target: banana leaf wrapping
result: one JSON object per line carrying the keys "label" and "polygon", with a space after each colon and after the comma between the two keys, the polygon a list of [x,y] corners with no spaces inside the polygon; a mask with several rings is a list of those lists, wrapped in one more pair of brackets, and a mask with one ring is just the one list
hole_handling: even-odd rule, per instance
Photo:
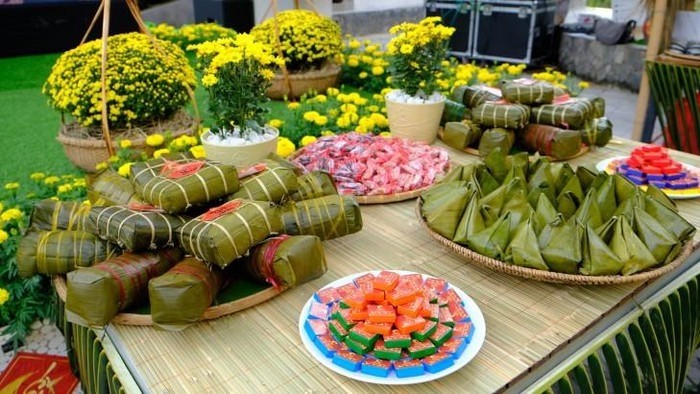
{"label": "banana leaf wrapping", "polygon": [[217,267],[210,268],[203,262],[193,257],[187,257],[175,265],[162,275],[151,279],[148,283],[148,292],[153,323],[158,328],[170,331],[180,331],[199,321],[207,308],[212,305],[223,283],[223,271]]}
{"label": "banana leaf wrapping", "polygon": [[506,212],[503,216],[499,217],[493,224],[481,231],[467,237],[467,246],[478,253],[488,257],[501,260],[505,259],[506,251],[510,237],[510,212]]}
{"label": "banana leaf wrapping", "polygon": [[38,230],[80,230],[91,231],[86,226],[86,221],[87,215],[90,209],[89,205],[73,201],[60,201],[49,199],[45,199],[38,202],[34,207],[31,215],[30,224],[30,228]]}
{"label": "banana leaf wrapping", "polygon": [[[120,175],[114,170],[109,169],[101,172],[89,180],[87,186],[87,196],[92,205],[110,206],[115,205],[127,205],[133,203],[141,203],[142,199],[137,194],[133,183],[128,179]],[[135,162],[133,165],[139,164]]]}
{"label": "banana leaf wrapping", "polygon": [[290,161],[278,155],[278,154],[274,152],[270,153],[264,161],[269,167],[282,167],[290,169],[294,171],[297,176],[303,175],[303,170]]}
{"label": "banana leaf wrapping", "polygon": [[654,257],[656,263],[665,264],[673,260],[680,252],[681,248],[681,244],[676,236],[671,232],[665,228],[655,219],[641,208],[637,206],[633,207],[634,213],[633,227],[635,232],[646,246]]}
{"label": "banana leaf wrapping", "polygon": [[363,225],[361,211],[357,202],[350,196],[331,195],[318,198],[289,203],[281,207],[281,216],[283,224],[283,233],[291,235],[316,235],[322,240],[327,240],[355,233],[361,230]]}
{"label": "banana leaf wrapping", "polygon": [[466,182],[462,181],[451,181],[453,182],[441,183],[436,186],[432,187],[421,195],[422,203],[421,214],[431,229],[446,238],[452,240],[455,238],[456,231],[461,221],[469,200],[474,195],[475,191],[469,188]]}
{"label": "banana leaf wrapping", "polygon": [[[289,196],[297,191],[299,187],[297,176],[293,170],[285,167],[276,167],[270,168],[265,163],[261,163],[254,166],[249,170],[256,172],[248,176],[241,175],[239,190],[229,196],[229,200],[238,199],[243,199],[279,203]],[[248,169],[241,171],[242,175],[248,173]]]}
{"label": "banana leaf wrapping", "polygon": [[549,269],[542,257],[538,244],[538,240],[534,225],[534,218],[529,218],[518,225],[516,231],[506,250],[506,255],[504,260],[520,266],[548,271]]}
{"label": "banana leaf wrapping", "polygon": [[593,105],[593,112],[592,116],[595,118],[600,118],[605,116],[606,104],[604,99],[600,97],[596,97],[590,100]]}
{"label": "banana leaf wrapping", "polygon": [[185,216],[165,214],[154,208],[142,205],[138,206],[133,205],[129,207],[122,206],[100,207],[93,207],[89,213],[89,221],[94,229],[94,233],[101,238],[117,244],[127,251],[136,252],[151,250],[163,247],[175,247],[175,230],[191,219]]}
{"label": "banana leaf wrapping", "polygon": [[443,142],[449,146],[458,150],[462,150],[477,143],[481,137],[482,132],[480,126],[470,121],[461,121],[459,122],[447,122],[445,125],[442,137]]}
{"label": "banana leaf wrapping", "polygon": [[593,103],[589,100],[584,98],[580,98],[565,103],[557,104],[547,104],[531,108],[530,117],[530,123],[544,124],[563,127],[576,130],[583,128],[586,122],[593,117],[594,111]]}
{"label": "banana leaf wrapping", "polygon": [[548,156],[558,160],[573,157],[581,150],[582,141],[580,132],[575,130],[563,130],[553,126],[537,124],[528,124],[519,135],[519,140],[523,148],[529,151],[536,151],[542,155]]}
{"label": "banana leaf wrapping", "polygon": [[559,213],[557,218],[547,224],[539,236],[538,241],[542,256],[545,262],[552,271],[571,274],[578,274],[578,264],[582,261],[581,238],[577,225],[565,221],[565,219]]}
{"label": "banana leaf wrapping", "polygon": [[263,243],[254,247],[243,263],[244,270],[252,277],[257,280],[269,283],[279,290],[283,287],[292,287],[300,285],[323,275],[328,270],[321,240],[317,236],[307,235],[290,236],[283,234],[276,237],[271,237]]}
{"label": "banana leaf wrapping", "polygon": [[647,194],[645,197],[644,211],[659,222],[663,228],[667,229],[670,232],[681,242],[685,242],[693,238],[697,229],[677,212]]}
{"label": "banana leaf wrapping", "polygon": [[599,118],[595,118],[586,123],[581,131],[580,131],[582,142],[588,145],[594,145],[600,147],[605,146],[612,139],[613,133],[613,127],[612,122],[607,118],[601,117]]}
{"label": "banana leaf wrapping", "polygon": [[148,284],[150,280],[164,274],[183,257],[182,251],[178,249],[163,249],[156,252],[151,252],[139,254],[125,254],[104,261],[91,267],[71,272],[67,276],[66,314],[69,321],[85,326],[96,327],[102,327],[108,324],[117,313],[133,305],[145,301],[148,294]]}
{"label": "banana leaf wrapping", "polygon": [[193,161],[188,163],[167,165],[162,168],[160,173],[143,184],[142,198],[146,202],[160,208],[169,213],[180,213],[194,206],[205,205],[227,195],[231,194],[237,191],[239,187],[239,181],[236,166],[202,161]]}
{"label": "banana leaf wrapping", "polygon": [[488,90],[477,87],[473,87],[465,85],[456,87],[454,90],[451,97],[453,101],[461,103],[470,108],[476,107],[486,102],[499,100],[502,98]]}
{"label": "banana leaf wrapping", "polygon": [[473,121],[487,128],[492,127],[496,127],[514,129],[522,128],[530,122],[530,108],[520,104],[505,104],[486,102],[474,108],[472,112]]}
{"label": "banana leaf wrapping", "polygon": [[50,231],[33,230],[28,232],[20,242],[17,254],[17,261],[19,273],[23,277],[30,277],[38,273],[49,275],[66,273],[82,267],[88,267],[120,253],[120,249],[115,245],[100,239],[93,234],[83,231],[54,230]]}
{"label": "banana leaf wrapping", "polygon": [[180,246],[189,254],[193,255],[200,259],[223,268],[235,260],[246,254],[251,247],[261,242],[271,235],[279,233],[283,228],[278,208],[271,203],[241,200],[233,200],[212,209],[186,223],[177,229],[177,234]]}
{"label": "banana leaf wrapping", "polygon": [[552,103],[554,96],[554,88],[551,84],[542,82],[528,83],[524,83],[516,81],[510,81],[503,84],[502,89],[503,98],[510,103],[517,103],[529,105],[536,105]]}
{"label": "banana leaf wrapping", "polygon": [[585,225],[585,230],[583,234],[582,251],[582,264],[579,272],[585,275],[617,275],[622,269],[624,263],[616,253],[611,249],[603,238],[598,235],[591,225]]}
{"label": "banana leaf wrapping", "polygon": [[131,176],[130,178],[138,197],[143,194],[143,186],[151,179],[159,175],[163,170],[166,165],[179,164],[185,164],[198,161],[188,154],[175,154],[173,155],[168,155],[141,162],[134,162],[130,168]]}
{"label": "banana leaf wrapping", "polygon": [[507,155],[513,146],[515,141],[515,134],[513,131],[501,128],[492,128],[483,132],[479,141],[479,154],[481,157],[485,157],[498,148],[503,156]]}
{"label": "banana leaf wrapping", "polygon": [[471,117],[471,109],[466,107],[465,105],[460,102],[453,101],[446,98],[445,105],[442,115],[440,124],[443,125],[448,122],[459,122],[463,120]]}
{"label": "banana leaf wrapping", "polygon": [[297,180],[299,187],[297,191],[290,196],[293,201],[298,201],[311,199],[338,194],[333,177],[327,172],[317,170],[298,177]]}
{"label": "banana leaf wrapping", "polygon": [[479,198],[471,198],[467,197],[467,205],[459,223],[456,228],[454,236],[452,240],[457,243],[462,244],[466,244],[469,237],[484,230],[487,227],[479,208]]}

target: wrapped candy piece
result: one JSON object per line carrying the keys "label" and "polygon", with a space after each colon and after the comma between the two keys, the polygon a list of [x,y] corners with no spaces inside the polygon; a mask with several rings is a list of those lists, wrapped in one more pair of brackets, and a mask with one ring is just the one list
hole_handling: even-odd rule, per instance
{"label": "wrapped candy piece", "polygon": [[551,84],[543,82],[531,81],[519,81],[515,80],[504,83],[501,89],[504,99],[511,103],[517,103],[529,105],[533,105],[548,104],[552,102],[554,97],[554,88]]}
{"label": "wrapped candy piece", "polygon": [[17,255],[19,273],[23,277],[30,277],[37,273],[49,275],[66,273],[82,267],[88,267],[122,252],[117,246],[100,239],[93,234],[83,231],[68,231],[64,230],[44,231],[37,230],[28,232],[20,243]]}
{"label": "wrapped candy piece", "polygon": [[595,118],[587,122],[580,131],[582,142],[587,145],[594,145],[600,147],[605,146],[612,139],[613,133],[613,126],[611,121],[605,117],[598,118]]}
{"label": "wrapped candy piece", "polygon": [[513,129],[517,129],[522,128],[529,123],[530,113],[530,108],[520,104],[505,104],[486,102],[474,108],[472,112],[473,121],[484,126],[493,128],[495,127]]}
{"label": "wrapped candy piece", "polygon": [[646,194],[644,210],[661,224],[661,226],[676,236],[677,239],[682,243],[693,238],[696,232],[696,228],[684,218],[675,211]]}
{"label": "wrapped candy piece", "polygon": [[577,210],[571,219],[579,225],[582,226],[590,226],[595,229],[599,227],[603,224],[602,216],[596,199],[594,190],[590,190]]}
{"label": "wrapped candy piece", "polygon": [[440,124],[443,125],[450,122],[459,122],[463,120],[471,117],[471,108],[467,108],[464,104],[446,98],[445,103],[445,107],[443,111]]}
{"label": "wrapped candy piece", "polygon": [[580,270],[581,274],[586,275],[615,275],[619,273],[624,265],[624,261],[607,245],[605,241],[598,236],[591,225],[585,225],[585,230],[583,235],[582,248],[582,264]]}
{"label": "wrapped candy piece", "polygon": [[[291,169],[283,167],[270,167],[264,163],[260,163],[248,169],[241,170],[241,175],[239,190],[229,196],[229,200],[238,199],[242,199],[280,203],[286,198],[297,191],[299,186],[295,172]],[[256,171],[249,175],[251,171]]]}
{"label": "wrapped candy piece", "polygon": [[142,203],[142,199],[138,195],[132,182],[115,171],[110,169],[107,169],[92,177],[88,177],[87,188],[87,196],[92,205],[110,206],[115,205],[127,205],[133,203]]}
{"label": "wrapped candy piece", "polygon": [[67,275],[66,315],[68,320],[77,324],[93,327],[101,327],[109,323],[117,313],[147,298],[149,280],[159,276],[166,272],[183,257],[182,251],[178,249],[163,249],[156,252],[137,254],[126,254],[106,260],[91,267],[71,272]]}
{"label": "wrapped candy piece", "polygon": [[448,146],[458,150],[462,150],[477,143],[481,137],[482,132],[480,126],[468,120],[459,121],[457,122],[453,121],[445,123],[442,139]]}
{"label": "wrapped candy piece", "polygon": [[573,274],[578,274],[578,264],[582,261],[581,242],[578,227],[567,222],[561,214],[557,214],[557,218],[547,224],[540,234],[538,239],[538,243],[544,260],[551,270],[557,272]]}
{"label": "wrapped candy piece", "polygon": [[533,123],[564,127],[568,129],[576,130],[581,129],[588,120],[592,118],[594,107],[590,100],[583,98],[571,99],[563,103],[559,103],[547,104],[531,108],[530,116],[530,122]]}
{"label": "wrapped candy piece", "polygon": [[89,205],[73,201],[60,201],[49,199],[45,199],[38,202],[33,208],[30,221],[30,226],[32,229],[49,231],[52,230],[89,230],[86,226],[85,220],[90,209]]}
{"label": "wrapped candy piece", "polygon": [[559,160],[572,157],[580,152],[582,141],[580,132],[576,130],[565,130],[551,126],[531,123],[525,127],[519,135],[519,140],[522,146],[529,151],[536,151],[541,154]]}
{"label": "wrapped candy piece", "polygon": [[194,206],[207,204],[237,191],[239,187],[237,170],[235,166],[201,161],[194,161],[182,164],[170,163],[163,166],[160,173],[143,184],[143,191],[142,196],[143,200],[160,208],[169,213],[180,213]]}
{"label": "wrapped candy piece", "polygon": [[297,191],[290,196],[293,201],[298,201],[311,199],[338,194],[335,184],[332,177],[328,172],[322,171],[312,171],[312,172],[298,177],[297,182],[299,186]]}
{"label": "wrapped candy piece", "polygon": [[165,214],[158,209],[146,204],[141,205],[101,207],[93,207],[89,213],[89,221],[94,233],[103,239],[117,244],[126,250],[138,252],[163,247],[173,247],[175,243],[175,230],[188,221],[190,217]]}
{"label": "wrapped candy piece", "polygon": [[546,225],[557,218],[557,212],[555,208],[549,199],[543,194],[541,194],[537,202],[533,220],[533,223],[535,227],[535,232],[539,235]]}
{"label": "wrapped candy piece", "polygon": [[269,203],[241,200],[234,200],[214,208],[182,225],[176,230],[180,246],[188,253],[209,263],[215,264],[223,268],[235,260],[246,254],[251,247],[261,242],[271,235],[279,233],[283,227],[278,208]]}
{"label": "wrapped candy piece", "polygon": [[180,331],[199,321],[204,312],[213,302],[222,286],[223,280],[223,271],[216,267],[209,268],[205,263],[193,257],[187,257],[161,275],[152,279],[148,282],[148,292],[153,322],[156,327],[170,331]]}
{"label": "wrapped candy piece", "polygon": [[680,252],[682,244],[678,240],[674,234],[665,228],[642,208],[638,207],[634,207],[634,223],[633,227],[635,232],[646,246],[654,257],[656,262],[665,264],[673,260]]}
{"label": "wrapped candy piece", "polygon": [[478,198],[471,198],[467,197],[468,202],[454,235],[453,241],[460,244],[465,244],[468,237],[482,231],[487,227],[480,212]]}
{"label": "wrapped candy piece", "polygon": [[291,236],[284,234],[279,236],[269,238],[263,243],[252,248],[249,255],[245,259],[243,263],[244,270],[257,280],[268,282],[277,288],[283,287],[292,287],[300,285],[323,275],[328,270],[321,241],[318,237],[310,235]]}
{"label": "wrapped candy piece", "polygon": [[502,98],[488,90],[483,88],[464,85],[460,85],[454,89],[451,97],[453,101],[460,102],[469,108],[473,108],[489,101],[497,101]]}
{"label": "wrapped candy piece", "polygon": [[534,227],[535,225],[533,217],[531,217],[519,224],[512,239],[507,247],[504,260],[511,262],[516,265],[531,268],[543,270],[550,270],[542,256],[538,244],[538,239]]}
{"label": "wrapped candy piece", "polygon": [[584,195],[581,187],[580,182],[576,176],[572,176],[567,183],[558,194],[556,202],[557,202],[558,211],[567,219],[573,215],[581,204],[584,198]]}
{"label": "wrapped candy piece", "polygon": [[421,196],[423,204],[421,208],[421,213],[424,218],[431,229],[444,237],[448,239],[454,239],[456,229],[462,217],[468,201],[468,197],[474,195],[474,191],[469,189],[465,183],[460,181],[452,181],[454,182],[442,183],[432,188]]}
{"label": "wrapped candy piece", "polygon": [[500,260],[504,259],[510,235],[510,213],[508,212],[501,216],[491,225],[485,229],[468,237],[466,243],[468,247],[476,252],[485,256]]}
{"label": "wrapped candy piece", "polygon": [[351,196],[330,195],[319,198],[299,201],[281,206],[281,217],[283,225],[283,233],[291,235],[316,235],[322,240],[327,240],[355,233],[362,229],[362,217],[359,205]]}
{"label": "wrapped candy piece", "polygon": [[485,157],[493,151],[500,150],[501,154],[505,156],[509,153],[515,142],[515,135],[513,131],[501,128],[492,128],[485,131],[480,138],[478,150],[481,157]]}

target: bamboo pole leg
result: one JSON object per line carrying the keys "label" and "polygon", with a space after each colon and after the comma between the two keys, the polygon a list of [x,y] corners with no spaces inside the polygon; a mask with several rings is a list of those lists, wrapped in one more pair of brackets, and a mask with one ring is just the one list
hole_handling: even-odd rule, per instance
{"label": "bamboo pole leg", "polygon": [[102,45],[101,68],[101,90],[102,108],[101,115],[102,119],[103,137],[106,143],[109,156],[114,156],[114,150],[108,124],[107,93],[106,78],[108,55],[107,57],[109,29],[110,17],[111,0],[103,0],[104,8],[102,30]]}

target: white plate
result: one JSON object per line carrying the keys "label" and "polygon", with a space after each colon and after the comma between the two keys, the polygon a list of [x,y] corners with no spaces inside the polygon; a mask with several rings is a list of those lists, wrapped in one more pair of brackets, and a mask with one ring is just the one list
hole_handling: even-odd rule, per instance
{"label": "white plate", "polygon": [[[325,356],[313,342],[304,328],[304,324],[308,317],[311,304],[314,299],[313,295],[307,302],[302,309],[299,320],[299,333],[304,344],[313,357],[326,367],[344,376],[365,382],[378,384],[397,385],[422,383],[441,378],[454,372],[461,368],[474,358],[484,344],[486,330],[485,321],[482,313],[474,301],[459,288],[451,285],[447,287],[455,290],[462,300],[473,325],[474,334],[463,354],[456,360],[452,366],[434,374],[426,371],[423,375],[414,377],[398,378],[392,370],[387,377],[379,377],[363,373],[359,371],[353,372],[332,363],[332,359]],[[377,274],[381,271],[377,270],[353,274],[337,280],[321,288],[336,287],[349,283],[355,278],[370,273]],[[390,270],[401,275],[414,274],[414,272],[398,270]],[[432,276],[423,274],[423,280]]]}
{"label": "white plate", "polygon": [[[694,187],[696,188],[680,189],[675,189],[663,188],[661,189],[670,199],[690,199],[700,197],[700,187]],[[615,162],[623,160],[628,158],[628,156],[618,156],[606,159],[605,159],[596,164],[596,169],[599,171],[604,171],[610,174],[614,174],[616,172],[612,165]],[[700,176],[700,169],[691,165],[681,163],[684,170],[694,173],[696,176]],[[641,185],[641,189],[646,189],[646,185]]]}

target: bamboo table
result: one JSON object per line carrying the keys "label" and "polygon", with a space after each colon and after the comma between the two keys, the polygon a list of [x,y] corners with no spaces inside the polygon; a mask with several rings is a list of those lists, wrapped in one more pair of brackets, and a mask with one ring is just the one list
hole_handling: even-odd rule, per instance
{"label": "bamboo table", "polygon": [[[401,392],[487,392],[549,388],[553,383],[565,384],[584,359],[615,334],[620,332],[638,317],[643,305],[697,278],[700,273],[696,253],[675,271],[651,282],[608,286],[572,286],[551,284],[517,278],[472,265],[438,245],[422,229],[414,213],[415,199],[404,202],[362,206],[364,229],[356,234],[324,242],[329,269],[323,277],[287,291],[267,302],[234,314],[202,323],[178,333],[158,331],[149,327],[110,324],[104,331],[93,331],[94,343],[99,342],[108,359],[109,373],[117,377],[123,390],[161,393],[182,392],[208,392],[393,391],[397,386],[374,385],[353,380],[337,374],[318,363],[303,346],[298,331],[299,312],[314,291],[335,280],[360,271],[380,269],[408,270],[444,278],[470,295],[483,312],[486,323],[486,341],[477,356],[463,368],[441,379],[423,384],[400,387]],[[628,154],[637,143],[626,140],[613,140],[609,145],[572,160],[571,165],[594,164],[608,157]],[[683,215],[696,226],[700,226],[700,199],[676,201]],[[700,167],[700,157],[674,151],[673,158]],[[698,311],[696,301],[690,315],[695,323],[689,346],[697,345]],[[459,163],[477,161],[477,157],[450,150],[453,161]]]}

